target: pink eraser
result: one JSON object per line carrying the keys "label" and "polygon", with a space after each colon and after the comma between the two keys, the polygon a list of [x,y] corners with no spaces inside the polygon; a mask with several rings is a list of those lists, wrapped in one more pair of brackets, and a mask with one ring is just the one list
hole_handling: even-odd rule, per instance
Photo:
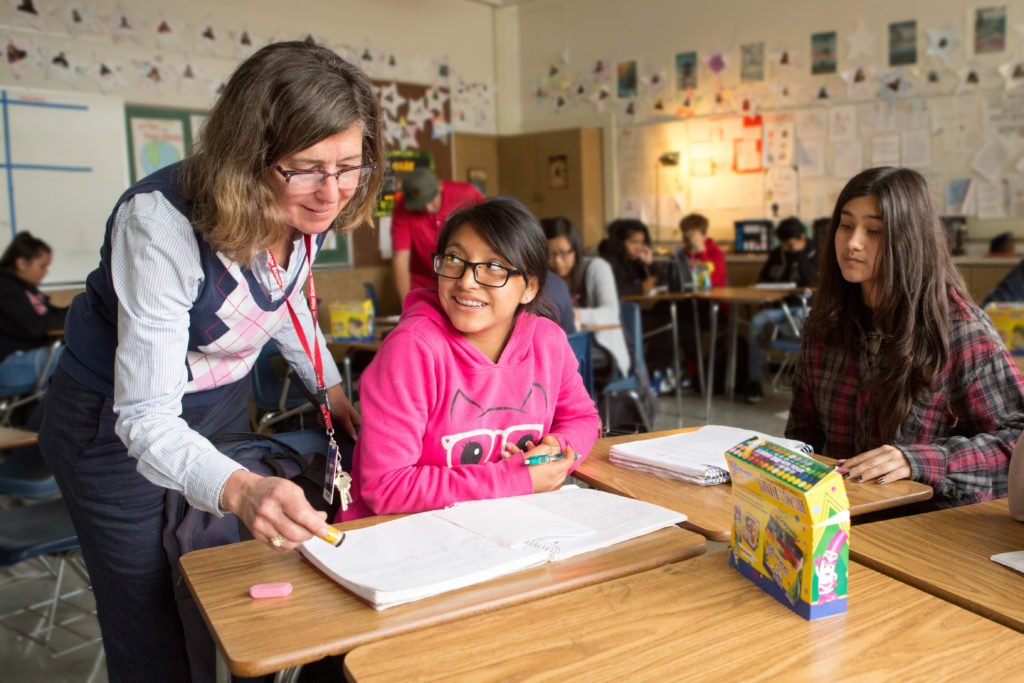
{"label": "pink eraser", "polygon": [[288,582],[270,583],[256,584],[250,587],[249,592],[250,596],[255,599],[277,597],[282,597],[290,595],[292,591],[292,584]]}

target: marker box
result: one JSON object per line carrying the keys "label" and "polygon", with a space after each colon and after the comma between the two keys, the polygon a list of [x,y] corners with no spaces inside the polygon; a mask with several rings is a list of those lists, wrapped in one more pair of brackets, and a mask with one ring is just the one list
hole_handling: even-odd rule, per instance
{"label": "marker box", "polygon": [[738,444],[726,452],[732,480],[734,515],[730,551],[730,564],[780,602],[810,621],[846,612],[850,520],[849,507],[843,478],[836,470],[806,455],[754,437]]}

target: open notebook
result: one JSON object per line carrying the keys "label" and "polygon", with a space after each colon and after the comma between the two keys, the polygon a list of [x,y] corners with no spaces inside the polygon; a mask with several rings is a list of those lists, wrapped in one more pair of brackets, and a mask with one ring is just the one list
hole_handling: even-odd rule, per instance
{"label": "open notebook", "polygon": [[655,505],[595,490],[566,486],[557,491],[510,498],[463,502],[445,509],[421,513],[345,533],[344,540],[338,548],[316,537],[299,546],[298,551],[326,576],[379,610],[454,590],[548,562],[557,561],[605,547],[685,521],[685,515]]}
{"label": "open notebook", "polygon": [[753,436],[757,436],[796,451],[811,454],[813,449],[804,442],[767,435],[753,430],[717,425],[706,425],[696,430],[653,439],[633,441],[614,445],[610,448],[609,459],[613,464],[699,485],[714,485],[729,481],[729,469],[724,455],[728,449]]}

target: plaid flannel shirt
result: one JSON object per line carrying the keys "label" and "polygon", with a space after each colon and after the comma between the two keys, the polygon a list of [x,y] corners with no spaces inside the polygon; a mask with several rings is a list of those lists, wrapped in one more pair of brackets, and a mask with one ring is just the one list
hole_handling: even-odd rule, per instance
{"label": "plaid flannel shirt", "polygon": [[[1024,429],[1024,381],[988,318],[979,308],[954,298],[964,308],[955,315],[950,331],[950,357],[933,390],[914,403],[891,443],[904,453],[911,467],[911,478],[934,487],[936,504],[948,506],[977,502],[1007,495],[1007,471],[1014,444]],[[871,395],[868,388],[878,371],[877,359],[867,351],[866,335],[862,333],[855,359],[843,365],[841,351],[821,344],[805,342],[793,385],[793,398],[785,436],[809,443],[816,452],[842,460],[884,445],[869,418]]]}

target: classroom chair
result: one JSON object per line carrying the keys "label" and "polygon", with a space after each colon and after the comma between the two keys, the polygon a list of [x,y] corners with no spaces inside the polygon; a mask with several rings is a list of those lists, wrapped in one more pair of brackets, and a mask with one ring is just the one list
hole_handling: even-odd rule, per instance
{"label": "classroom chair", "polygon": [[[63,499],[56,498],[40,503],[0,510],[0,566],[10,568],[31,562],[38,566],[35,572],[14,574],[0,589],[8,591],[16,590],[30,599],[27,603],[0,616],[0,625],[27,640],[25,654],[34,645],[40,646],[54,658],[101,642],[101,638],[92,634],[98,630],[94,601],[80,598],[91,591],[87,572],[79,551],[76,533]],[[68,570],[77,575],[86,586],[69,589],[66,584]],[[103,649],[99,647],[89,679],[94,678],[103,660]],[[37,584],[43,584],[48,596],[40,600],[35,598]]]}
{"label": "classroom chair", "polygon": [[62,340],[58,339],[51,342],[48,356],[35,381],[30,384],[0,387],[0,426],[10,426],[12,414],[18,408],[40,399],[45,393],[47,382],[63,344]]}
{"label": "classroom chair", "polygon": [[301,416],[308,412],[314,411],[315,405],[305,394],[300,382],[295,380],[295,375],[287,365],[277,348],[272,344],[266,344],[257,358],[250,376],[252,395],[255,406],[262,414],[255,426],[254,432],[263,433],[272,425],[294,416]]}
{"label": "classroom chair", "polygon": [[644,387],[640,379],[647,376],[646,364],[643,352],[643,332],[640,308],[637,303],[623,300],[620,304],[620,319],[632,357],[632,369],[629,375],[615,379],[605,386],[601,395],[604,411],[604,427],[606,432],[612,428],[611,399],[617,396],[624,395],[629,398],[635,408],[646,431],[653,431],[651,420],[645,408],[642,393]]}
{"label": "classroom chair", "polygon": [[41,499],[51,498],[57,494],[58,487],[54,477],[42,459],[38,445],[17,448],[9,451],[0,463],[0,494],[8,495],[20,498]]}
{"label": "classroom chair", "polygon": [[584,386],[589,396],[596,401],[593,373],[593,360],[592,356],[593,338],[593,332],[585,329],[568,335],[568,341],[579,364],[578,369],[583,380]]}
{"label": "classroom chair", "polygon": [[[761,346],[767,351],[774,351],[782,354],[782,361],[772,379],[771,386],[773,393],[779,393],[785,389],[790,389],[802,346],[803,324],[809,312],[809,303],[810,293],[805,290],[801,295],[802,321],[798,324],[794,317],[789,317],[786,323],[787,326],[797,338],[783,337],[775,335]],[[751,340],[751,343],[762,343],[758,340]]]}

